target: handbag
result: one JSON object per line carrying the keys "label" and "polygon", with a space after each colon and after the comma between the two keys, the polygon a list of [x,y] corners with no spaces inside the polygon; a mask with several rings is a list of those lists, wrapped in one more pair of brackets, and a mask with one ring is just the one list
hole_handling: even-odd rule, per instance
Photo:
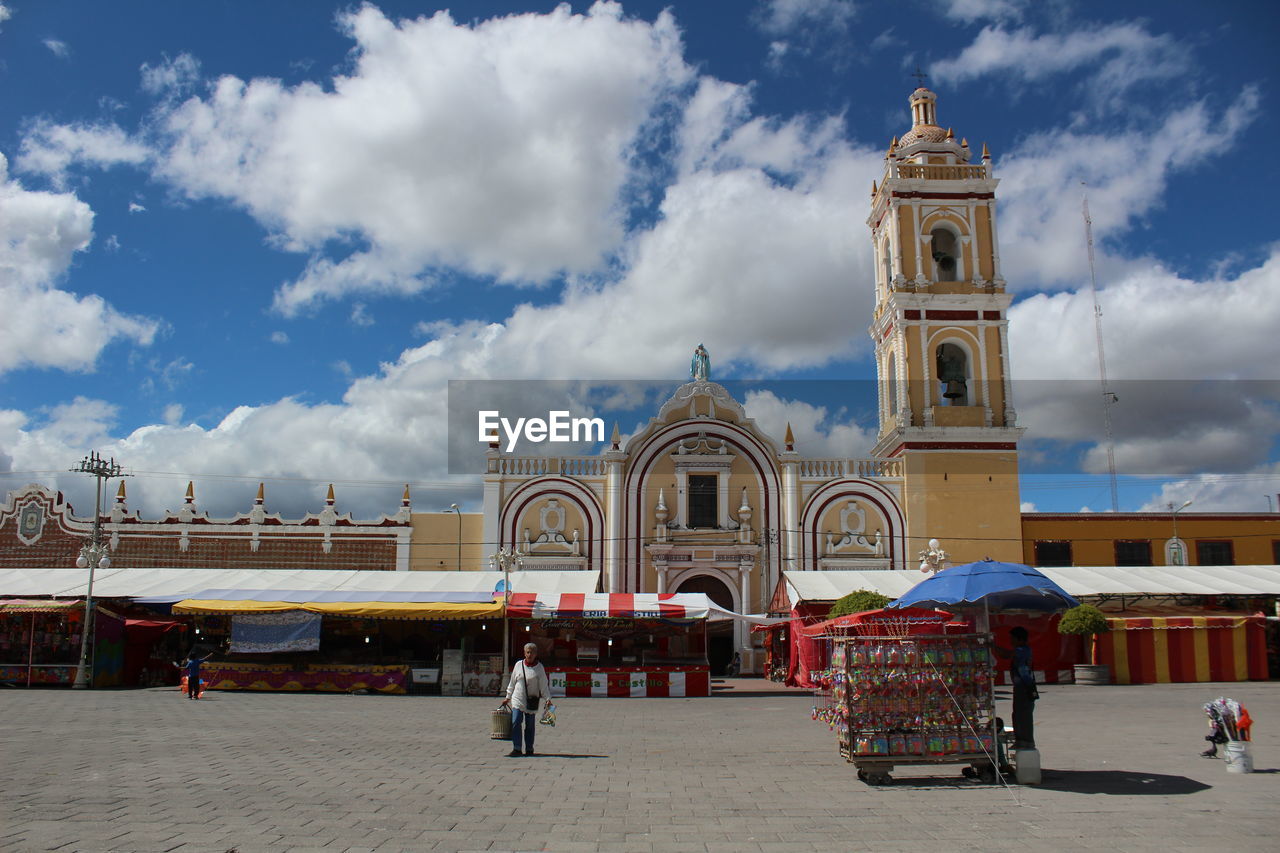
{"label": "handbag", "polygon": [[522,678],[525,684],[526,698],[525,703],[529,713],[536,713],[539,709],[542,697],[541,696],[530,698],[528,692],[527,666],[522,661],[521,665],[522,669]]}

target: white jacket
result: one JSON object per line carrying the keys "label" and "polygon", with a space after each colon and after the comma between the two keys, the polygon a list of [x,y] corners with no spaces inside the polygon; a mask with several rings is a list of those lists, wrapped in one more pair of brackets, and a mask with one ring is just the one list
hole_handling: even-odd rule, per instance
{"label": "white jacket", "polygon": [[511,707],[529,712],[528,701],[530,696],[542,697],[541,709],[545,709],[545,704],[550,698],[551,691],[548,677],[541,662],[529,667],[521,660],[513,667],[506,693],[507,699],[511,701]]}

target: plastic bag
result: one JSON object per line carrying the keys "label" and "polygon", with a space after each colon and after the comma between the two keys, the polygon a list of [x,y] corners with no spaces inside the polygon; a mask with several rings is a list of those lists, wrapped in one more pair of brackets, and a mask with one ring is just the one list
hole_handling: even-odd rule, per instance
{"label": "plastic bag", "polygon": [[538,722],[543,725],[556,726],[556,707],[553,702],[548,701],[546,706]]}

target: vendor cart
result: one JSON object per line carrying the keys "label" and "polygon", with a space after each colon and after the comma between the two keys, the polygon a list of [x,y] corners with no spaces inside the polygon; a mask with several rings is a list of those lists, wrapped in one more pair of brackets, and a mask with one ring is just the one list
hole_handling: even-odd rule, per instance
{"label": "vendor cart", "polygon": [[996,730],[991,635],[987,633],[960,634],[911,634],[834,637],[830,672],[833,683],[833,728],[837,732],[840,754],[857,767],[859,779],[871,785],[889,784],[893,768],[904,765],[964,765],[964,776],[994,783],[1003,760]]}

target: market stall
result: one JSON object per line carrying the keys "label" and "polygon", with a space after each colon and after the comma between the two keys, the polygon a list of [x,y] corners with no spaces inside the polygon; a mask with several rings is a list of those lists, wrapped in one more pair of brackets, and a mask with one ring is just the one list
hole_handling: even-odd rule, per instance
{"label": "market stall", "polygon": [[80,650],[80,627],[83,622],[84,602],[34,599],[0,599],[0,683],[29,687],[37,685],[69,685],[74,681]]}
{"label": "market stall", "polygon": [[922,634],[901,630],[890,620],[861,624],[864,634],[834,638],[831,667],[835,697],[828,722],[836,732],[840,754],[858,767],[858,778],[870,784],[887,784],[896,765],[967,764],[967,773],[986,782],[995,781],[998,767],[990,634]]}
{"label": "market stall", "polygon": [[710,617],[733,618],[737,615],[716,607],[706,595],[687,593],[651,594],[563,594],[552,596],[516,593],[509,598],[508,617],[511,621],[513,649],[534,641],[550,678],[553,696],[637,697],[710,696],[710,669],[707,659],[706,623]]}
{"label": "market stall", "polygon": [[1108,617],[1109,631],[1098,636],[1099,662],[1108,665],[1117,684],[1237,681],[1268,678],[1266,639],[1266,618],[1261,615],[1237,615]]}
{"label": "market stall", "polygon": [[[491,594],[459,593],[410,594],[271,590],[267,591],[219,591],[220,598],[185,599],[172,605],[173,613],[197,616],[196,632],[202,644],[219,652],[206,666],[204,678],[209,689],[235,690],[352,692],[358,690],[392,694],[409,693],[415,658],[426,653],[412,644],[423,632],[414,630],[414,624],[499,620],[503,607]],[[381,600],[408,597],[450,599],[437,601]]]}

